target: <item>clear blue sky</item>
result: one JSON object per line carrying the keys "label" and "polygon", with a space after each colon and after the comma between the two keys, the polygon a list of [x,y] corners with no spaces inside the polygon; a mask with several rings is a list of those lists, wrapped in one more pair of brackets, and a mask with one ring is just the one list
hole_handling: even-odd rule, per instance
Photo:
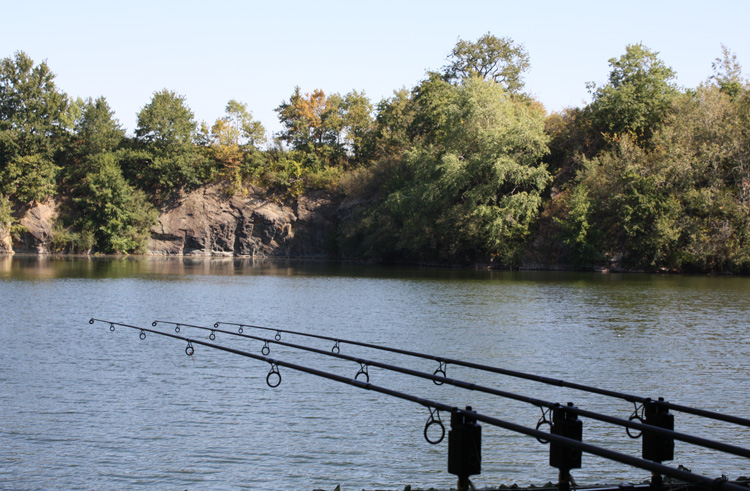
{"label": "clear blue sky", "polygon": [[275,132],[280,128],[274,108],[289,97],[297,84],[305,93],[320,88],[328,93],[364,90],[374,103],[402,87],[411,88],[423,78],[426,71],[440,69],[458,39],[475,40],[487,32],[523,43],[531,57],[531,69],[526,78],[527,88],[550,112],[586,104],[590,99],[585,84],[590,81],[605,83],[609,71],[608,60],[624,53],[626,45],[642,42],[677,72],[679,85],[694,88],[711,74],[711,62],[720,55],[722,42],[736,53],[746,75],[750,70],[750,0],[680,1],[501,1],[457,0],[405,1],[221,1],[65,1],[5,0],[0,7],[0,57],[5,58],[22,49],[38,63],[45,59],[56,76],[57,87],[74,97],[106,97],[122,125],[132,133],[138,111],[149,102],[154,91],[166,88],[183,95],[198,120],[211,123],[222,114],[230,98],[246,103],[256,119]]}

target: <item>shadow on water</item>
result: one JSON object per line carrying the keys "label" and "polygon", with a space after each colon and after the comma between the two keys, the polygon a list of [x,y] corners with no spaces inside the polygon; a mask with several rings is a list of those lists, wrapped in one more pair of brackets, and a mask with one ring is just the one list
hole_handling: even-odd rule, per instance
{"label": "shadow on water", "polygon": [[691,289],[747,289],[747,278],[737,277],[687,276],[647,274],[540,271],[519,271],[455,268],[371,265],[353,262],[297,259],[267,259],[231,257],[201,257],[179,256],[164,257],[144,256],[105,256],[16,254],[12,255],[0,255],[0,279],[37,280],[68,278],[105,279],[207,275],[221,276],[244,275],[344,277],[356,278],[451,281],[503,281],[531,285],[535,284],[556,285],[575,290],[576,286],[585,289],[595,284],[599,289],[610,287],[621,295],[624,283],[631,292],[644,292],[669,286]]}

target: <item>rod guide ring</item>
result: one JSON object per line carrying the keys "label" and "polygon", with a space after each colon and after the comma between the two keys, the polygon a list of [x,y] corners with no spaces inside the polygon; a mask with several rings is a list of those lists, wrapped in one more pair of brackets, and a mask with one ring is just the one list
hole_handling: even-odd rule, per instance
{"label": "rod guide ring", "polygon": [[[266,378],[267,385],[272,388],[276,388],[281,384],[282,378],[276,364],[272,362],[271,368]],[[278,380],[274,383],[272,383],[272,376],[275,374]]]}
{"label": "rod guide ring", "polygon": [[[445,427],[443,423],[440,418],[439,410],[430,407],[430,417],[425,425],[423,434],[425,439],[429,444],[436,445],[442,442],[445,436]],[[440,429],[440,434],[439,438],[435,439],[430,439],[429,434],[429,430],[433,425],[437,425]]]}
{"label": "rod guide ring", "polygon": [[357,381],[360,375],[364,375],[365,377],[366,383],[370,383],[370,379],[368,371],[368,365],[364,363],[360,363],[361,366],[359,370],[356,374],[354,378]]}
{"label": "rod guide ring", "polygon": [[[445,378],[447,377],[446,371],[447,365],[447,363],[443,361],[438,361],[439,365],[439,366],[433,373],[433,375],[438,376]],[[443,381],[433,380],[434,385],[443,385],[444,383]]]}
{"label": "rod guide ring", "polygon": [[[643,415],[644,409],[643,403],[639,406],[633,401],[634,408],[633,412],[628,419],[628,421],[636,421],[644,425]],[[628,427],[626,427],[626,432],[629,437],[633,439],[637,439],[642,436],[642,432],[640,431],[635,434],[631,433],[631,429]]]}

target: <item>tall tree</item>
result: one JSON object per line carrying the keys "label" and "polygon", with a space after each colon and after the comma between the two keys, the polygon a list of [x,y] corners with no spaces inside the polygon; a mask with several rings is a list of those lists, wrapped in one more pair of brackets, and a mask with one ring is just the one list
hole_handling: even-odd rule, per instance
{"label": "tall tree", "polygon": [[202,163],[200,154],[194,142],[197,126],[193,113],[186,104],[184,97],[165,89],[154,94],[151,101],[137,115],[136,139],[140,151],[130,154],[125,161],[125,172],[131,180],[152,189],[160,199],[184,187],[200,184],[199,175]]}
{"label": "tall tree", "polygon": [[710,77],[710,81],[714,83],[719,87],[721,91],[726,93],[732,98],[736,97],[742,93],[743,87],[746,83],[742,75],[742,68],[736,58],[736,54],[722,44],[722,58],[716,58],[712,64],[714,74]]}
{"label": "tall tree", "polygon": [[256,148],[267,140],[265,136],[266,130],[260,122],[253,119],[252,113],[247,110],[247,105],[233,99],[228,102],[225,111],[226,115],[224,119],[233,127],[237,135],[236,144]]}
{"label": "tall tree", "polygon": [[125,131],[115,117],[113,111],[104,97],[100,97],[94,100],[89,99],[81,104],[81,117],[76,121],[74,129],[76,152],[84,154],[93,154],[114,151],[123,141],[125,137]]}
{"label": "tall tree", "polygon": [[444,67],[444,75],[448,81],[455,81],[474,76],[493,81],[500,84],[506,92],[513,94],[520,93],[524,88],[523,75],[530,67],[529,55],[522,44],[515,43],[512,39],[507,37],[499,38],[488,32],[475,42],[459,40],[448,58],[449,64]]}
{"label": "tall tree", "polygon": [[148,144],[153,144],[161,147],[176,146],[191,144],[197,125],[193,113],[186,104],[184,96],[177,95],[175,92],[164,89],[154,94],[150,103],[145,106],[137,115],[137,127],[135,132],[138,139]]}
{"label": "tall tree", "polygon": [[35,66],[32,59],[24,52],[18,52],[12,57],[4,58],[0,63],[0,175],[1,191],[22,201],[42,200],[54,194],[56,186],[56,175],[59,168],[55,161],[55,153],[60,150],[72,124],[68,97],[55,86],[54,76],[45,61]]}
{"label": "tall tree", "polygon": [[589,91],[594,95],[590,108],[594,115],[595,123],[599,131],[613,135],[625,133],[632,133],[640,143],[646,143],[664,120],[675,97],[679,92],[674,81],[675,71],[658,58],[658,54],[640,43],[626,46],[626,53],[619,58],[613,58],[608,61],[611,67],[608,84],[598,88],[594,83],[588,83]]}
{"label": "tall tree", "polygon": [[436,86],[439,97],[424,106],[433,113],[429,119],[436,136],[406,152],[403,171],[382,187],[389,192],[379,204],[364,214],[358,223],[346,231],[345,237],[361,244],[361,253],[378,258],[461,262],[491,256],[508,265],[516,264],[540,211],[542,195],[551,178],[540,158],[547,152],[547,138],[544,134],[544,113],[530,104],[508,97],[500,86],[493,82],[474,77],[459,85]]}
{"label": "tall tree", "polygon": [[343,118],[343,124],[345,135],[344,139],[352,161],[356,164],[360,164],[364,162],[368,150],[366,148],[370,135],[373,130],[373,107],[369,99],[364,92],[358,92],[355,90],[348,93],[344,96],[342,108]]}
{"label": "tall tree", "polygon": [[382,99],[377,105],[373,131],[370,135],[371,142],[369,143],[373,159],[400,157],[410,144],[409,130],[414,118],[415,108],[412,102],[410,93],[407,89],[403,88],[394,92],[392,97]]}
{"label": "tall tree", "polygon": [[309,159],[325,164],[335,164],[345,156],[341,138],[344,125],[342,114],[343,99],[337,93],[327,97],[323,90],[317,89],[311,93],[301,94],[300,87],[296,87],[288,102],[284,101],[275,109],[284,128],[279,137],[283,141],[287,142],[293,149],[305,152]]}
{"label": "tall tree", "polygon": [[142,253],[146,251],[150,228],[156,221],[156,210],[147,200],[144,192],[133,187],[125,180],[115,155],[107,151],[91,156],[91,170],[80,182],[78,195],[73,199],[79,211],[76,223],[82,230],[93,235],[93,246],[97,251],[107,253]]}

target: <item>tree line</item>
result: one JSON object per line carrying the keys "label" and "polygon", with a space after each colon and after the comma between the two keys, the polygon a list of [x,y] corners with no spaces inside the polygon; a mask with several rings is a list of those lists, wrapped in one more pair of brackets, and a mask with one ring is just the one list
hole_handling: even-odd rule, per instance
{"label": "tree line", "polygon": [[55,250],[143,253],[158,209],[178,194],[209,183],[221,183],[228,195],[261,189],[282,199],[320,188],[350,198],[349,214],[340,224],[336,239],[337,256],[372,260],[461,264],[489,260],[509,268],[526,261],[589,268],[614,264],[634,270],[750,273],[750,88],[733,53],[724,46],[705,81],[695,88],[679,88],[674,71],[644,44],[629,45],[620,57],[609,59],[610,75],[603,85],[589,84],[590,104],[550,114],[526,90],[523,77],[531,62],[523,45],[488,33],[475,41],[458,41],[442,68],[430,72],[411,89],[401,89],[374,105],[362,91],[327,95],[321,88],[305,93],[298,87],[275,109],[283,130],[267,141],[266,130],[241,101],[229,100],[223,116],[210,125],[197,122],[183,97],[169,90],[157,91],[138,114],[134,136],[127,136],[104,97],[74,101],[57,87],[46,61],[37,65],[22,51],[0,61],[0,221],[9,225],[28,204],[56,197],[62,210],[52,239]]}

